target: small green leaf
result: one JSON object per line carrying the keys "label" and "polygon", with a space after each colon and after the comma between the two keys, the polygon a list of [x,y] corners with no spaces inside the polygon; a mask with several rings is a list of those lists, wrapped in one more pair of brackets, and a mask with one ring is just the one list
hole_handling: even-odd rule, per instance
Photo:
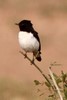
{"label": "small green leaf", "polygon": [[47,82],[45,82],[45,84],[48,88],[52,87],[50,86],[52,85]]}
{"label": "small green leaf", "polygon": [[50,95],[48,96],[50,97],[54,97],[54,94]]}
{"label": "small green leaf", "polygon": [[64,92],[65,97],[67,100],[67,90],[65,91]]}
{"label": "small green leaf", "polygon": [[54,73],[53,74],[55,78],[57,78],[59,77]]}
{"label": "small green leaf", "polygon": [[62,70],[61,74],[62,72],[62,76],[60,77],[62,77],[62,81],[65,82],[67,78],[67,73],[64,73]]}
{"label": "small green leaf", "polygon": [[38,80],[34,80],[35,85],[37,85],[41,84]]}
{"label": "small green leaf", "polygon": [[65,85],[66,89],[67,87],[67,82]]}
{"label": "small green leaf", "polygon": [[61,77],[57,76],[54,72],[53,74],[57,83],[58,84],[62,82]]}

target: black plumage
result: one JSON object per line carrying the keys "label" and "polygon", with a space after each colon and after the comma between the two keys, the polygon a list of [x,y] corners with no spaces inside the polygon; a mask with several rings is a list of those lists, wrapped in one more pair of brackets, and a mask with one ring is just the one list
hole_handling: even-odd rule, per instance
{"label": "black plumage", "polygon": [[[38,32],[35,31],[33,27],[33,25],[30,20],[23,20],[19,23],[15,25],[19,25],[20,31],[24,31],[30,33],[31,32],[35,38],[36,38],[39,43],[38,55],[36,57],[37,60],[40,61],[41,61],[41,55],[40,57],[41,51],[41,46],[40,39],[38,35]],[[33,53],[34,57],[36,55],[34,51]]]}

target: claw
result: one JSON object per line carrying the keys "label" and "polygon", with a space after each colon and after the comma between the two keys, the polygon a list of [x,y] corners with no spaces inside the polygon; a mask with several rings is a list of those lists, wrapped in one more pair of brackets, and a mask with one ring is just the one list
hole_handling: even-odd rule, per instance
{"label": "claw", "polygon": [[25,58],[27,58],[27,52],[25,52],[24,57]]}
{"label": "claw", "polygon": [[27,53],[25,53],[24,56],[25,59],[27,57]]}
{"label": "claw", "polygon": [[34,58],[31,62],[31,65],[34,64]]}

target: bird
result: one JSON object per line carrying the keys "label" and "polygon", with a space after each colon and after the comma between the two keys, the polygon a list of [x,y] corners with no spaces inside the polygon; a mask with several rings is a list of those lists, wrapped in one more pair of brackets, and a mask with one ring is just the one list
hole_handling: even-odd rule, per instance
{"label": "bird", "polygon": [[33,63],[36,58],[39,62],[42,60],[41,55],[41,44],[40,39],[38,35],[38,32],[34,30],[33,25],[30,20],[23,20],[18,23],[14,23],[19,26],[19,30],[20,30],[18,34],[18,39],[20,47],[25,51],[25,56],[27,56],[27,53],[30,53],[28,52],[33,53],[33,57],[32,61]]}

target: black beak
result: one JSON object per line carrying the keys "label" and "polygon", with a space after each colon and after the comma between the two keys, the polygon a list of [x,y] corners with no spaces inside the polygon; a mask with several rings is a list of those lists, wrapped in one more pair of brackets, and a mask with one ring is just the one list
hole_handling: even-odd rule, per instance
{"label": "black beak", "polygon": [[15,23],[15,25],[20,25],[17,23]]}

